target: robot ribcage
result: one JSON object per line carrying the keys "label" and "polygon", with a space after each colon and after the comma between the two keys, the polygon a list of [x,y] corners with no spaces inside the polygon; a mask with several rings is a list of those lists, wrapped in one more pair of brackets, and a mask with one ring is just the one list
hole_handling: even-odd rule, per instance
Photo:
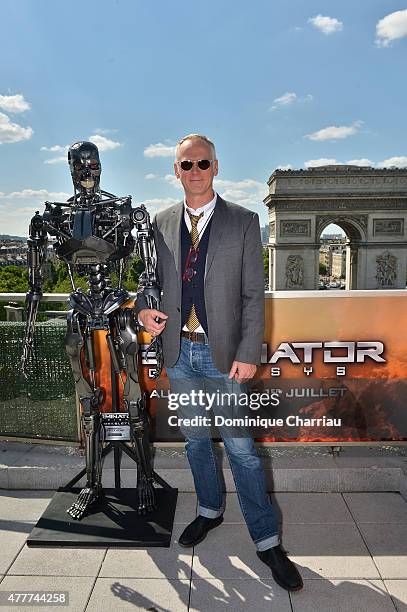
{"label": "robot ribcage", "polygon": [[55,254],[67,263],[75,267],[92,266],[99,264],[107,265],[130,256],[134,248],[134,240],[131,234],[133,226],[131,219],[131,207],[129,198],[122,200],[115,198],[105,201],[85,206],[68,205],[63,211],[62,206],[49,206],[46,215],[49,233],[57,235],[57,241],[54,246]]}

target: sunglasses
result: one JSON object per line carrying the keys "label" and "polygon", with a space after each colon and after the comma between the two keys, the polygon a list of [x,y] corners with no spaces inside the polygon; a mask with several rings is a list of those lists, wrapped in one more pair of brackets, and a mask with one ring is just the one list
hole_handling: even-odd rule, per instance
{"label": "sunglasses", "polygon": [[199,252],[199,248],[195,248],[191,246],[189,250],[185,264],[185,268],[182,277],[183,281],[191,281],[196,273],[196,269],[195,271],[194,266],[196,264],[198,257]]}
{"label": "sunglasses", "polygon": [[179,162],[179,160],[177,163],[181,168],[184,171],[190,171],[195,163],[196,164],[197,164],[199,169],[202,170],[206,170],[210,167],[214,160],[210,160],[204,159],[202,160],[195,161],[189,160],[184,160]]}

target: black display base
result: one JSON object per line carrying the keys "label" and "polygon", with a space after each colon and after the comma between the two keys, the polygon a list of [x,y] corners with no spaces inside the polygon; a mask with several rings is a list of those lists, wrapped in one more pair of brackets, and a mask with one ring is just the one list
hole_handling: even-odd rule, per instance
{"label": "black display base", "polygon": [[138,515],[136,510],[138,501],[137,490],[133,488],[103,489],[104,494],[87,515],[79,521],[74,520],[66,511],[76,499],[81,489],[61,487],[56,493],[42,516],[27,539],[27,546],[58,547],[132,547],[138,548],[155,547],[169,547],[170,543],[178,493],[178,489],[155,489],[157,500],[157,509],[146,515]]}

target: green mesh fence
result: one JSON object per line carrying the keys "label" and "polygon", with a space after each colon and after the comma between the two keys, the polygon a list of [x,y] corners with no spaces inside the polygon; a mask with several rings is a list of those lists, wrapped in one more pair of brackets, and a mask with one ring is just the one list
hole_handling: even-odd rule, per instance
{"label": "green mesh fence", "polygon": [[34,338],[34,356],[30,361],[27,369],[28,380],[22,375],[20,363],[25,324],[19,323],[0,322],[0,435],[12,437],[24,437],[55,440],[78,441],[77,415],[74,384],[69,362],[65,350],[64,338],[66,333],[66,322],[44,323],[37,323]]}

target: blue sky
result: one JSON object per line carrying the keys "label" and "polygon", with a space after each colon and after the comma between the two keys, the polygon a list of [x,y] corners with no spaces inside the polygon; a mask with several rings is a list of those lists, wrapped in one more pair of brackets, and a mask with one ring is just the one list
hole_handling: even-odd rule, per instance
{"label": "blue sky", "polygon": [[29,218],[45,199],[66,199],[73,191],[64,147],[75,141],[92,138],[100,147],[102,163],[102,188],[120,195],[132,194],[134,203],[145,202],[151,213],[180,199],[181,193],[172,176],[173,146],[181,136],[194,131],[209,135],[216,143],[220,169],[217,192],[260,213],[262,225],[267,222],[267,210],[261,200],[267,193],[267,179],[277,166],[299,168],[329,160],[344,163],[351,161],[362,164],[407,166],[406,102],[407,0],[331,1],[276,0],[247,2],[222,0],[197,3],[133,0],[59,0],[3,0],[0,79],[0,233],[26,235]]}

